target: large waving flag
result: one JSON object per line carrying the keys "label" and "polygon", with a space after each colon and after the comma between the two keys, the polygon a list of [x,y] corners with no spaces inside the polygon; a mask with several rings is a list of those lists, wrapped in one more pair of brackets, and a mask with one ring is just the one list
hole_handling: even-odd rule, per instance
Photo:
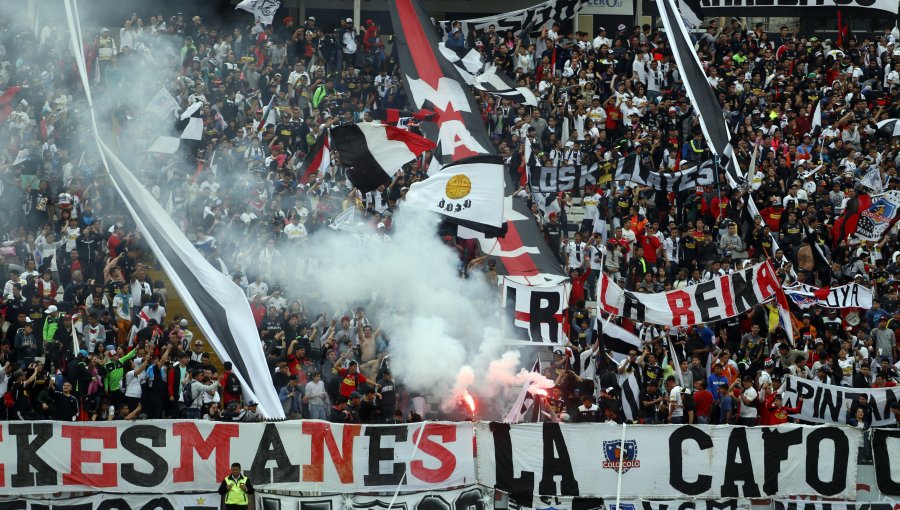
{"label": "large waving flag", "polygon": [[[427,137],[438,142],[434,155],[434,161],[442,165],[471,156],[497,154],[486,129],[479,109],[455,65],[439,51],[437,34],[425,9],[416,0],[397,0],[388,3],[395,32],[395,41],[405,88],[411,109],[429,108],[440,115],[435,122],[422,124],[421,128]],[[507,234],[498,240],[490,239],[479,239],[483,251],[500,259],[504,274],[525,277],[535,283],[542,281],[559,281],[563,274],[562,267],[550,250],[524,202],[510,198],[519,187],[506,172],[504,176],[505,183]]]}
{"label": "large waving flag", "polygon": [[688,94],[700,117],[700,125],[705,138],[709,143],[712,151],[719,159],[719,163],[724,169],[730,185],[735,188],[741,186],[746,182],[730,142],[730,133],[717,97],[708,80],[684,25],[674,0],[657,0],[657,4],[671,46]]}
{"label": "large waving flag", "polygon": [[[236,373],[243,386],[244,399],[258,401],[261,414],[269,418],[284,419],[284,412],[275,390],[249,304],[240,288],[227,277],[206,261],[162,207],[145,189],[143,185],[116,155],[102,140],[95,117],[89,77],[83,54],[75,51],[75,58],[89,107],[95,142],[101,158],[120,197],[187,308],[221,360],[232,362]],[[64,4],[72,47],[83,47],[80,26],[76,23],[77,13],[73,0],[66,0]]]}
{"label": "large waving flag", "polygon": [[330,145],[328,131],[323,130],[309,150],[302,161],[298,173],[303,184],[307,184],[312,177],[321,172],[327,171],[330,165]]}
{"label": "large waving flag", "polygon": [[505,225],[504,214],[504,168],[500,156],[476,156],[446,165],[443,169],[427,179],[412,184],[406,196],[406,205],[424,209],[439,213],[449,222],[495,237],[501,234]]}
{"label": "large waving flag", "polygon": [[435,143],[423,137],[397,127],[374,122],[338,126],[331,130],[332,147],[339,152],[343,164],[348,165],[347,176],[351,183],[363,193],[371,191],[390,181],[395,173],[404,165],[415,159],[424,152],[435,148]]}

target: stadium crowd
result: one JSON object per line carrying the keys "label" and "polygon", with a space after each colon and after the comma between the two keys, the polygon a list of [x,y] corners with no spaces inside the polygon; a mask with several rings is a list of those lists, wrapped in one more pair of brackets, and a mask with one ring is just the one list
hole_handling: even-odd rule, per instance
{"label": "stadium crowd", "polygon": [[[640,422],[774,424],[790,420],[778,393],[786,374],[857,388],[890,387],[900,381],[900,251],[895,228],[879,243],[831,237],[834,221],[863,188],[860,180],[875,165],[886,189],[899,189],[900,138],[881,135],[874,123],[900,116],[900,46],[896,32],[855,38],[841,44],[793,33],[787,27],[743,26],[736,20],[722,27],[711,21],[697,41],[699,54],[734,131],[733,142],[745,174],[758,147],[749,187],[734,190],[721,174],[716,184],[675,194],[620,182],[561,193],[551,206],[522,192],[550,248],[574,282],[568,313],[568,342],[544,373],[557,383],[546,399],[556,419],[623,422],[618,373],[635,373],[642,387]],[[411,183],[427,177],[430,153],[412,162],[387,185],[363,195],[350,185],[336,152],[328,171],[301,183],[300,164],[321,133],[332,125],[369,120],[376,109],[407,107],[396,58],[376,24],[369,20],[357,28],[349,18],[333,28],[278,15],[273,25],[226,26],[179,14],[126,19],[121,27],[94,29],[84,49],[97,95],[115,99],[101,118],[110,125],[109,140],[210,261],[246,292],[286,416],[344,421],[383,422],[422,419],[421,410],[407,413],[417,396],[395,382],[388,361],[390,338],[371,318],[373,304],[350,295],[344,304],[318,302],[314,295],[288,295],[280,284],[290,273],[316,270],[295,253],[344,209],[355,208],[374,239],[391,233],[393,217]],[[0,213],[0,257],[8,275],[3,291],[3,338],[0,344],[0,416],[10,419],[106,420],[175,417],[238,421],[261,421],[254,402],[242,402],[240,384],[227,363],[220,372],[185,317],[167,315],[168,289],[150,277],[152,254],[127,215],[98,158],[83,148],[85,104],[65,27],[49,22],[35,33],[21,21],[0,16],[0,87],[5,87]],[[515,180],[525,181],[524,144],[532,144],[544,165],[583,164],[637,153],[645,165],[666,172],[712,157],[663,34],[649,25],[570,33],[553,24],[536,34],[463,33],[453,24],[445,36],[448,48],[476,51],[539,96],[539,107],[528,107],[475,91],[488,129]],[[825,286],[856,282],[876,289],[872,310],[812,308],[799,319],[791,346],[768,304],[721,323],[674,329],[616,321],[646,342],[621,365],[611,364],[596,340],[588,305],[598,273],[606,272],[634,292],[658,292],[693,284],[770,257],[787,285],[796,281]],[[161,133],[143,112],[152,92],[135,100],[137,68],[160,72],[180,111],[200,100],[203,136],[172,155],[129,151],[135,140],[151,140]],[[497,260],[482,255],[474,241],[450,238],[447,245],[459,253],[461,278],[476,275],[496,282]],[[849,424],[868,428],[872,409],[857,401]],[[579,200],[585,214],[582,223],[568,222],[566,212]],[[277,108],[277,122],[259,127],[270,104]],[[813,244],[818,245],[832,265],[815,264]],[[750,193],[760,208],[758,217],[746,213]],[[822,107],[821,127],[812,126],[817,103]],[[671,358],[666,339],[672,338],[678,362]]]}

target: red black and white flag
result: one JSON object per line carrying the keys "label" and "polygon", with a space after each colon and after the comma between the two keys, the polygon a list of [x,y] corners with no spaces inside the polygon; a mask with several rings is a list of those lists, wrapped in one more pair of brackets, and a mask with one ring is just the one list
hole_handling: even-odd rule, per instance
{"label": "red black and white flag", "polygon": [[298,171],[301,176],[299,181],[304,184],[308,183],[311,178],[319,173],[327,171],[331,163],[329,135],[327,130],[323,130],[305,156]]}
{"label": "red black and white flag", "polygon": [[[437,32],[423,6],[415,0],[397,0],[388,3],[395,34],[395,45],[410,109],[426,108],[440,114],[435,122],[424,123],[419,127],[429,139],[439,141],[434,153],[433,166],[438,169],[451,162],[478,155],[498,155],[484,124],[480,109],[456,66],[440,50]],[[509,275],[524,276],[542,281],[553,281],[563,274],[562,268],[534,221],[524,201],[509,198],[518,188],[518,183],[506,172],[505,183],[507,234],[499,240],[480,239],[482,250],[487,254],[498,257],[502,265],[501,272]]]}
{"label": "red black and white flag", "polygon": [[351,183],[363,193],[374,190],[383,184],[387,184],[402,166],[415,159],[424,152],[435,148],[435,143],[423,137],[397,127],[374,122],[373,121],[336,127],[331,130],[331,146],[340,153],[341,162],[347,167],[347,176]]}
{"label": "red black and white flag", "polygon": [[872,202],[871,197],[867,194],[860,194],[848,200],[841,215],[835,222],[833,226],[833,249],[837,248],[839,242],[848,238],[849,235],[856,233],[857,227],[861,212],[868,210]]}
{"label": "red black and white flag", "polygon": [[509,278],[503,278],[503,302],[507,318],[505,322],[505,338],[551,344],[563,344],[565,340],[563,315],[568,306],[567,301],[568,294],[566,285],[542,286],[532,286],[515,281]]}
{"label": "red black and white flag", "polygon": [[0,122],[5,121],[13,111],[17,103],[16,100],[22,89],[18,86],[13,86],[7,88],[0,96]]}

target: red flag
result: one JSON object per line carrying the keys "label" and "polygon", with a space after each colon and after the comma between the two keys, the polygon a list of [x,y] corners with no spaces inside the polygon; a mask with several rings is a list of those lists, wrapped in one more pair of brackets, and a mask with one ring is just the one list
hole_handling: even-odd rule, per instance
{"label": "red flag", "polygon": [[15,100],[21,90],[20,86],[13,86],[7,88],[0,97],[0,122],[5,121],[12,112],[15,107]]}
{"label": "red flag", "polygon": [[856,197],[848,201],[846,206],[840,217],[835,222],[833,228],[833,249],[836,249],[841,240],[845,239],[850,235],[856,233],[859,217],[861,212],[867,210],[871,205],[871,197],[867,194],[861,194]]}
{"label": "red flag", "polygon": [[838,26],[836,42],[837,46],[841,48],[848,44],[851,37],[851,29],[850,24],[844,24],[843,19],[841,8],[837,8],[837,20]]}

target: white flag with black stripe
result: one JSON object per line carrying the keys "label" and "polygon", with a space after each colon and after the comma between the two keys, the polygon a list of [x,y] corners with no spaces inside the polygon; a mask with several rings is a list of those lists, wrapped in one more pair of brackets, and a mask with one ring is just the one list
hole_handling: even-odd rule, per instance
{"label": "white flag with black stripe", "polygon": [[508,99],[514,103],[532,106],[538,106],[537,99],[528,87],[518,87],[505,73],[499,72],[497,67],[492,64],[486,65],[483,73],[475,77],[474,86],[478,89],[499,97]]}
{"label": "white flag with black stripe", "polygon": [[599,338],[600,346],[600,350],[611,356],[616,363],[620,363],[628,358],[629,350],[636,349],[639,353],[642,348],[642,343],[639,337],[633,334],[610,321],[602,321],[595,318],[594,326],[595,330],[595,335]]}
{"label": "white flag with black stripe", "polygon": [[[537,31],[546,26],[548,29],[553,22],[563,22],[573,19],[585,4],[585,0],[548,0],[527,8],[491,16],[462,20],[458,20],[462,24],[461,29],[464,34],[468,34],[470,30],[483,31],[491,25],[495,26],[497,33],[503,33],[510,29],[516,36],[521,31]],[[445,30],[449,30],[450,21],[442,21]]]}

